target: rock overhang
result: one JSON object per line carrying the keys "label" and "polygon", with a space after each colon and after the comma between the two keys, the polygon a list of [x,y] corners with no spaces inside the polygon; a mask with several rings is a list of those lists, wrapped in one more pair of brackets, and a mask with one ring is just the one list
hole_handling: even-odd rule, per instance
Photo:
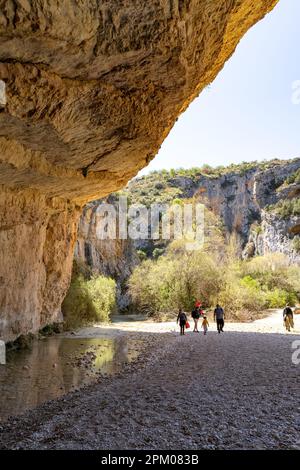
{"label": "rock overhang", "polygon": [[36,2],[2,1],[0,13],[0,79],[5,85],[5,106],[0,107],[0,183],[13,187],[35,188],[51,196],[60,196],[83,203],[102,196],[121,187],[152,159],[180,113],[184,111],[195,96],[214,79],[234,50],[244,33],[274,7],[278,0],[255,1],[251,0],[187,0],[181,1],[157,0],[150,2],[139,0],[117,2],[93,0],[85,2]]}

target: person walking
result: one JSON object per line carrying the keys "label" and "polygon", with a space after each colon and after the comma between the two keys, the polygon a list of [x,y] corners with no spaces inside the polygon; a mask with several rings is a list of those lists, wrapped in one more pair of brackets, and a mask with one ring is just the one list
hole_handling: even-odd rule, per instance
{"label": "person walking", "polygon": [[185,329],[187,321],[187,316],[184,311],[180,308],[179,311],[177,319],[177,325],[179,322],[180,330],[180,335],[184,335],[185,333]]}
{"label": "person walking", "polygon": [[224,331],[223,330],[224,324],[225,314],[223,309],[218,303],[214,311],[214,320],[216,321],[217,325],[217,330],[219,334]]}
{"label": "person walking", "polygon": [[198,327],[198,323],[200,316],[199,308],[195,307],[192,311],[191,315],[194,321],[194,328],[193,332],[198,332],[199,334]]}
{"label": "person walking", "polygon": [[204,316],[203,319],[202,323],[202,327],[204,332],[204,335],[206,335],[208,330],[209,324],[209,323],[206,316]]}
{"label": "person walking", "polygon": [[292,310],[288,303],[283,311],[283,320],[287,331],[290,332],[291,328],[293,329],[294,327],[293,311]]}

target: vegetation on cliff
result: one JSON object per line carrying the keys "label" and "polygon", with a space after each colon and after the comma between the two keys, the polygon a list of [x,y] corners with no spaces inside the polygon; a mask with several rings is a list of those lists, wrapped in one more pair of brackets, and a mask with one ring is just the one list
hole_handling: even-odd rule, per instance
{"label": "vegetation on cliff", "polygon": [[276,204],[268,206],[267,210],[269,211],[267,212],[272,212],[281,218],[284,219],[288,218],[292,216],[300,216],[300,200],[298,197],[296,198],[282,200],[279,200]]}
{"label": "vegetation on cliff", "polygon": [[281,198],[274,204],[269,205],[266,207],[267,211],[276,214],[279,218],[284,219],[294,216],[300,216],[300,206],[299,189],[298,185],[300,184],[300,169],[295,172],[287,177],[283,183],[278,189],[279,194],[283,191],[286,197]]}
{"label": "vegetation on cliff", "polygon": [[[275,166],[285,165],[289,162],[276,159],[270,161],[254,162],[243,162],[239,164],[233,164],[225,166],[212,167],[206,163],[201,167],[195,167],[188,169],[181,168],[177,169],[154,171],[147,175],[133,179],[124,190],[115,193],[115,196],[124,195],[128,197],[129,203],[142,204],[149,206],[154,203],[169,203],[173,202],[175,198],[186,198],[188,191],[192,189],[193,185],[197,186],[202,178],[216,179],[226,175],[235,174],[233,175],[242,176],[251,171],[264,171],[271,169]],[[186,188],[180,182],[184,179],[188,180],[188,184]]]}

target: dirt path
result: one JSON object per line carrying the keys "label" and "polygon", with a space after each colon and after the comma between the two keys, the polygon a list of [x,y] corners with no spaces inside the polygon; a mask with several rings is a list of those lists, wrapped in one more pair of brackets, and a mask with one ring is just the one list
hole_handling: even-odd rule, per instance
{"label": "dirt path", "polygon": [[0,448],[65,449],[240,449],[292,448],[300,449],[300,365],[294,365],[291,360],[293,340],[299,339],[300,319],[296,318],[297,334],[284,334],[280,315],[276,313],[270,317],[251,324],[226,324],[226,333],[218,335],[213,324],[207,336],[190,333],[181,338],[175,331],[175,325],[170,323],[164,325],[147,322],[118,323],[104,328],[80,330],[79,334],[83,336],[96,335],[129,334],[138,336],[141,332],[149,332],[149,342],[153,341],[153,351],[135,365],[131,366],[117,377],[107,379],[57,401],[48,403],[37,409],[9,422],[0,428]]}

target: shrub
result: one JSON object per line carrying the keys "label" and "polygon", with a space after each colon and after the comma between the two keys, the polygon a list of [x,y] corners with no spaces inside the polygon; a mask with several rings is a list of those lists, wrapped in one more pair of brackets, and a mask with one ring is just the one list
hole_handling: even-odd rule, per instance
{"label": "shrub", "polygon": [[262,233],[263,231],[262,226],[256,222],[252,224],[250,228],[250,231],[258,235]]}
{"label": "shrub", "polygon": [[241,282],[227,282],[224,287],[221,291],[218,297],[218,301],[223,305],[227,313],[227,318],[231,316],[238,317],[240,313],[259,313],[263,311],[266,307],[266,301],[259,288],[255,288],[243,285]]}
{"label": "shrub", "polygon": [[289,185],[295,183],[300,183],[300,169],[293,174],[288,177],[285,181],[285,185]]}
{"label": "shrub", "polygon": [[243,278],[242,278],[240,282],[241,286],[253,291],[257,291],[258,290],[260,286],[258,281],[250,276],[251,275],[248,275]]}
{"label": "shrub", "polygon": [[104,276],[94,276],[90,279],[86,280],[82,274],[73,277],[68,293],[62,304],[62,310],[66,328],[75,328],[81,325],[88,324],[94,322],[104,322],[109,321],[109,316],[115,310],[116,287],[115,281]]}
{"label": "shrub", "polygon": [[155,248],[153,251],[152,255],[154,259],[156,259],[162,255],[164,254],[165,250],[165,248]]}
{"label": "shrub", "polygon": [[297,252],[295,253],[300,253],[300,236],[295,236],[293,240],[293,249]]}
{"label": "shrub", "polygon": [[129,287],[130,293],[137,308],[150,314],[175,310],[181,307],[187,309],[191,309],[196,299],[201,298],[205,299],[206,303],[210,304],[216,296],[220,288],[220,279],[217,266],[211,256],[203,252],[178,252],[170,250],[165,256],[160,256],[156,261],[147,260],[135,269],[129,281]]}
{"label": "shrub", "polygon": [[267,210],[273,212],[281,218],[283,219],[288,218],[294,215],[300,215],[300,199],[295,197],[296,198],[282,200],[278,201],[279,202],[274,205],[269,206],[268,205]]}
{"label": "shrub", "polygon": [[145,251],[141,250],[137,250],[137,254],[140,261],[143,261],[147,259],[147,253]]}
{"label": "shrub", "polygon": [[201,250],[190,252],[186,251],[184,240],[175,240],[167,249],[164,256],[154,260],[147,260],[136,268],[129,281],[129,287],[130,293],[137,308],[150,314],[164,314],[168,312],[174,312],[180,307],[189,310],[193,307],[195,299],[200,298],[206,307],[212,307],[217,301],[223,305],[229,317],[248,319],[250,314],[258,314],[267,308],[282,308],[286,303],[295,304],[300,293],[300,268],[296,266],[291,266],[287,258],[281,254],[272,254],[255,258],[249,261],[240,261],[236,253],[235,240],[231,240],[227,247],[223,247],[223,257],[211,250],[207,252],[205,247]]}
{"label": "shrub", "polygon": [[276,288],[274,290],[270,291],[268,291],[265,295],[268,307],[271,308],[282,308],[288,303],[293,306],[297,303],[297,295],[292,292],[287,292],[287,291]]}

